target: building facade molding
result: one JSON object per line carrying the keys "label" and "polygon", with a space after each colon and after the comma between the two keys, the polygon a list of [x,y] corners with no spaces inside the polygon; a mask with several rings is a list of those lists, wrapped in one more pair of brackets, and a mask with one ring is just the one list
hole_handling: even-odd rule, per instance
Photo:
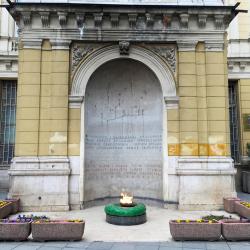
{"label": "building facade molding", "polygon": [[41,38],[29,39],[30,38],[26,39],[22,39],[22,47],[25,49],[36,49],[40,50],[41,48],[43,39]]}
{"label": "building facade molding", "polygon": [[228,44],[228,75],[229,79],[243,79],[250,78],[250,41],[247,39],[231,39]]}

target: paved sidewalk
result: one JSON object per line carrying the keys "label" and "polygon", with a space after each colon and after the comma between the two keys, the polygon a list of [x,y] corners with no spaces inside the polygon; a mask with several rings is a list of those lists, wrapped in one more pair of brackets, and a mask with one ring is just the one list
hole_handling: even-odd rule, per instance
{"label": "paved sidewalk", "polygon": [[91,250],[250,250],[250,242],[237,242],[239,243],[231,242],[226,242],[222,241],[216,242],[87,242],[83,241],[77,242],[51,242],[43,243],[28,241],[30,242],[16,243],[5,243],[7,242],[0,243],[0,250],[9,250],[13,249],[18,250],[62,250],[78,250],[82,249]]}

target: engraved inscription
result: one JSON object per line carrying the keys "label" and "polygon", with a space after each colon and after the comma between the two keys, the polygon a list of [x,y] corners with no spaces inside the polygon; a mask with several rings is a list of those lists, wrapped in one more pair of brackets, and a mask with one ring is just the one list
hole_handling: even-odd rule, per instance
{"label": "engraved inscription", "polygon": [[85,140],[85,144],[88,149],[98,150],[96,149],[104,150],[155,150],[161,152],[162,146],[162,136],[160,135],[152,135],[150,136],[114,136],[110,137],[104,136],[86,136]]}

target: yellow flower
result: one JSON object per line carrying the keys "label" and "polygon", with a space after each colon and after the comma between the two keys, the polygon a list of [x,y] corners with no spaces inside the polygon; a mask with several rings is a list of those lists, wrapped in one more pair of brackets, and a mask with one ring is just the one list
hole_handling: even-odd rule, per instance
{"label": "yellow flower", "polygon": [[208,223],[211,224],[214,222],[211,220],[209,220]]}
{"label": "yellow flower", "polygon": [[178,223],[180,223],[182,221],[179,219],[175,221]]}
{"label": "yellow flower", "polygon": [[204,220],[200,219],[195,220],[199,223],[204,222],[202,221]]}
{"label": "yellow flower", "polygon": [[191,221],[188,219],[186,219],[186,223],[189,223]]}

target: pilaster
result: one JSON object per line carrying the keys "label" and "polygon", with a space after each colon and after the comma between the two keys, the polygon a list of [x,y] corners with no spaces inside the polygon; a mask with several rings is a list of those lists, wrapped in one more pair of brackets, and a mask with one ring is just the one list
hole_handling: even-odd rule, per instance
{"label": "pilaster", "polygon": [[227,77],[226,67],[225,66],[226,62],[224,56],[224,49],[219,50],[218,45],[214,43],[212,47],[211,44],[205,44],[206,54],[206,70],[207,92],[207,102],[208,134],[209,152],[209,156],[226,156],[230,155],[227,144],[229,143],[228,139],[228,115],[227,94],[228,90]]}
{"label": "pilaster", "polygon": [[17,96],[16,125],[16,135],[15,156],[38,156],[38,150],[39,118],[40,93],[41,75],[41,40],[37,40],[32,42],[32,43],[24,41],[22,43],[23,47],[20,49],[19,62],[19,75]]}
{"label": "pilaster", "polygon": [[63,42],[51,41],[46,40],[43,44],[42,51],[42,68],[41,101],[40,126],[39,155],[44,156],[48,155],[61,156],[67,156],[68,130],[68,98],[69,56],[69,44]]}
{"label": "pilaster", "polygon": [[180,156],[198,156],[198,126],[197,99],[197,91],[196,84],[197,86],[196,77],[196,56],[195,52],[196,46],[196,42],[192,42],[188,43],[178,43],[179,57],[179,89],[180,105],[179,109],[180,129]]}
{"label": "pilaster", "polygon": [[204,43],[198,43],[196,50],[196,67],[197,73],[196,77],[197,83],[197,105],[198,111],[197,109],[198,115],[198,132],[199,152],[199,156],[208,156],[208,131],[207,110],[207,92],[206,71],[205,49]]}

